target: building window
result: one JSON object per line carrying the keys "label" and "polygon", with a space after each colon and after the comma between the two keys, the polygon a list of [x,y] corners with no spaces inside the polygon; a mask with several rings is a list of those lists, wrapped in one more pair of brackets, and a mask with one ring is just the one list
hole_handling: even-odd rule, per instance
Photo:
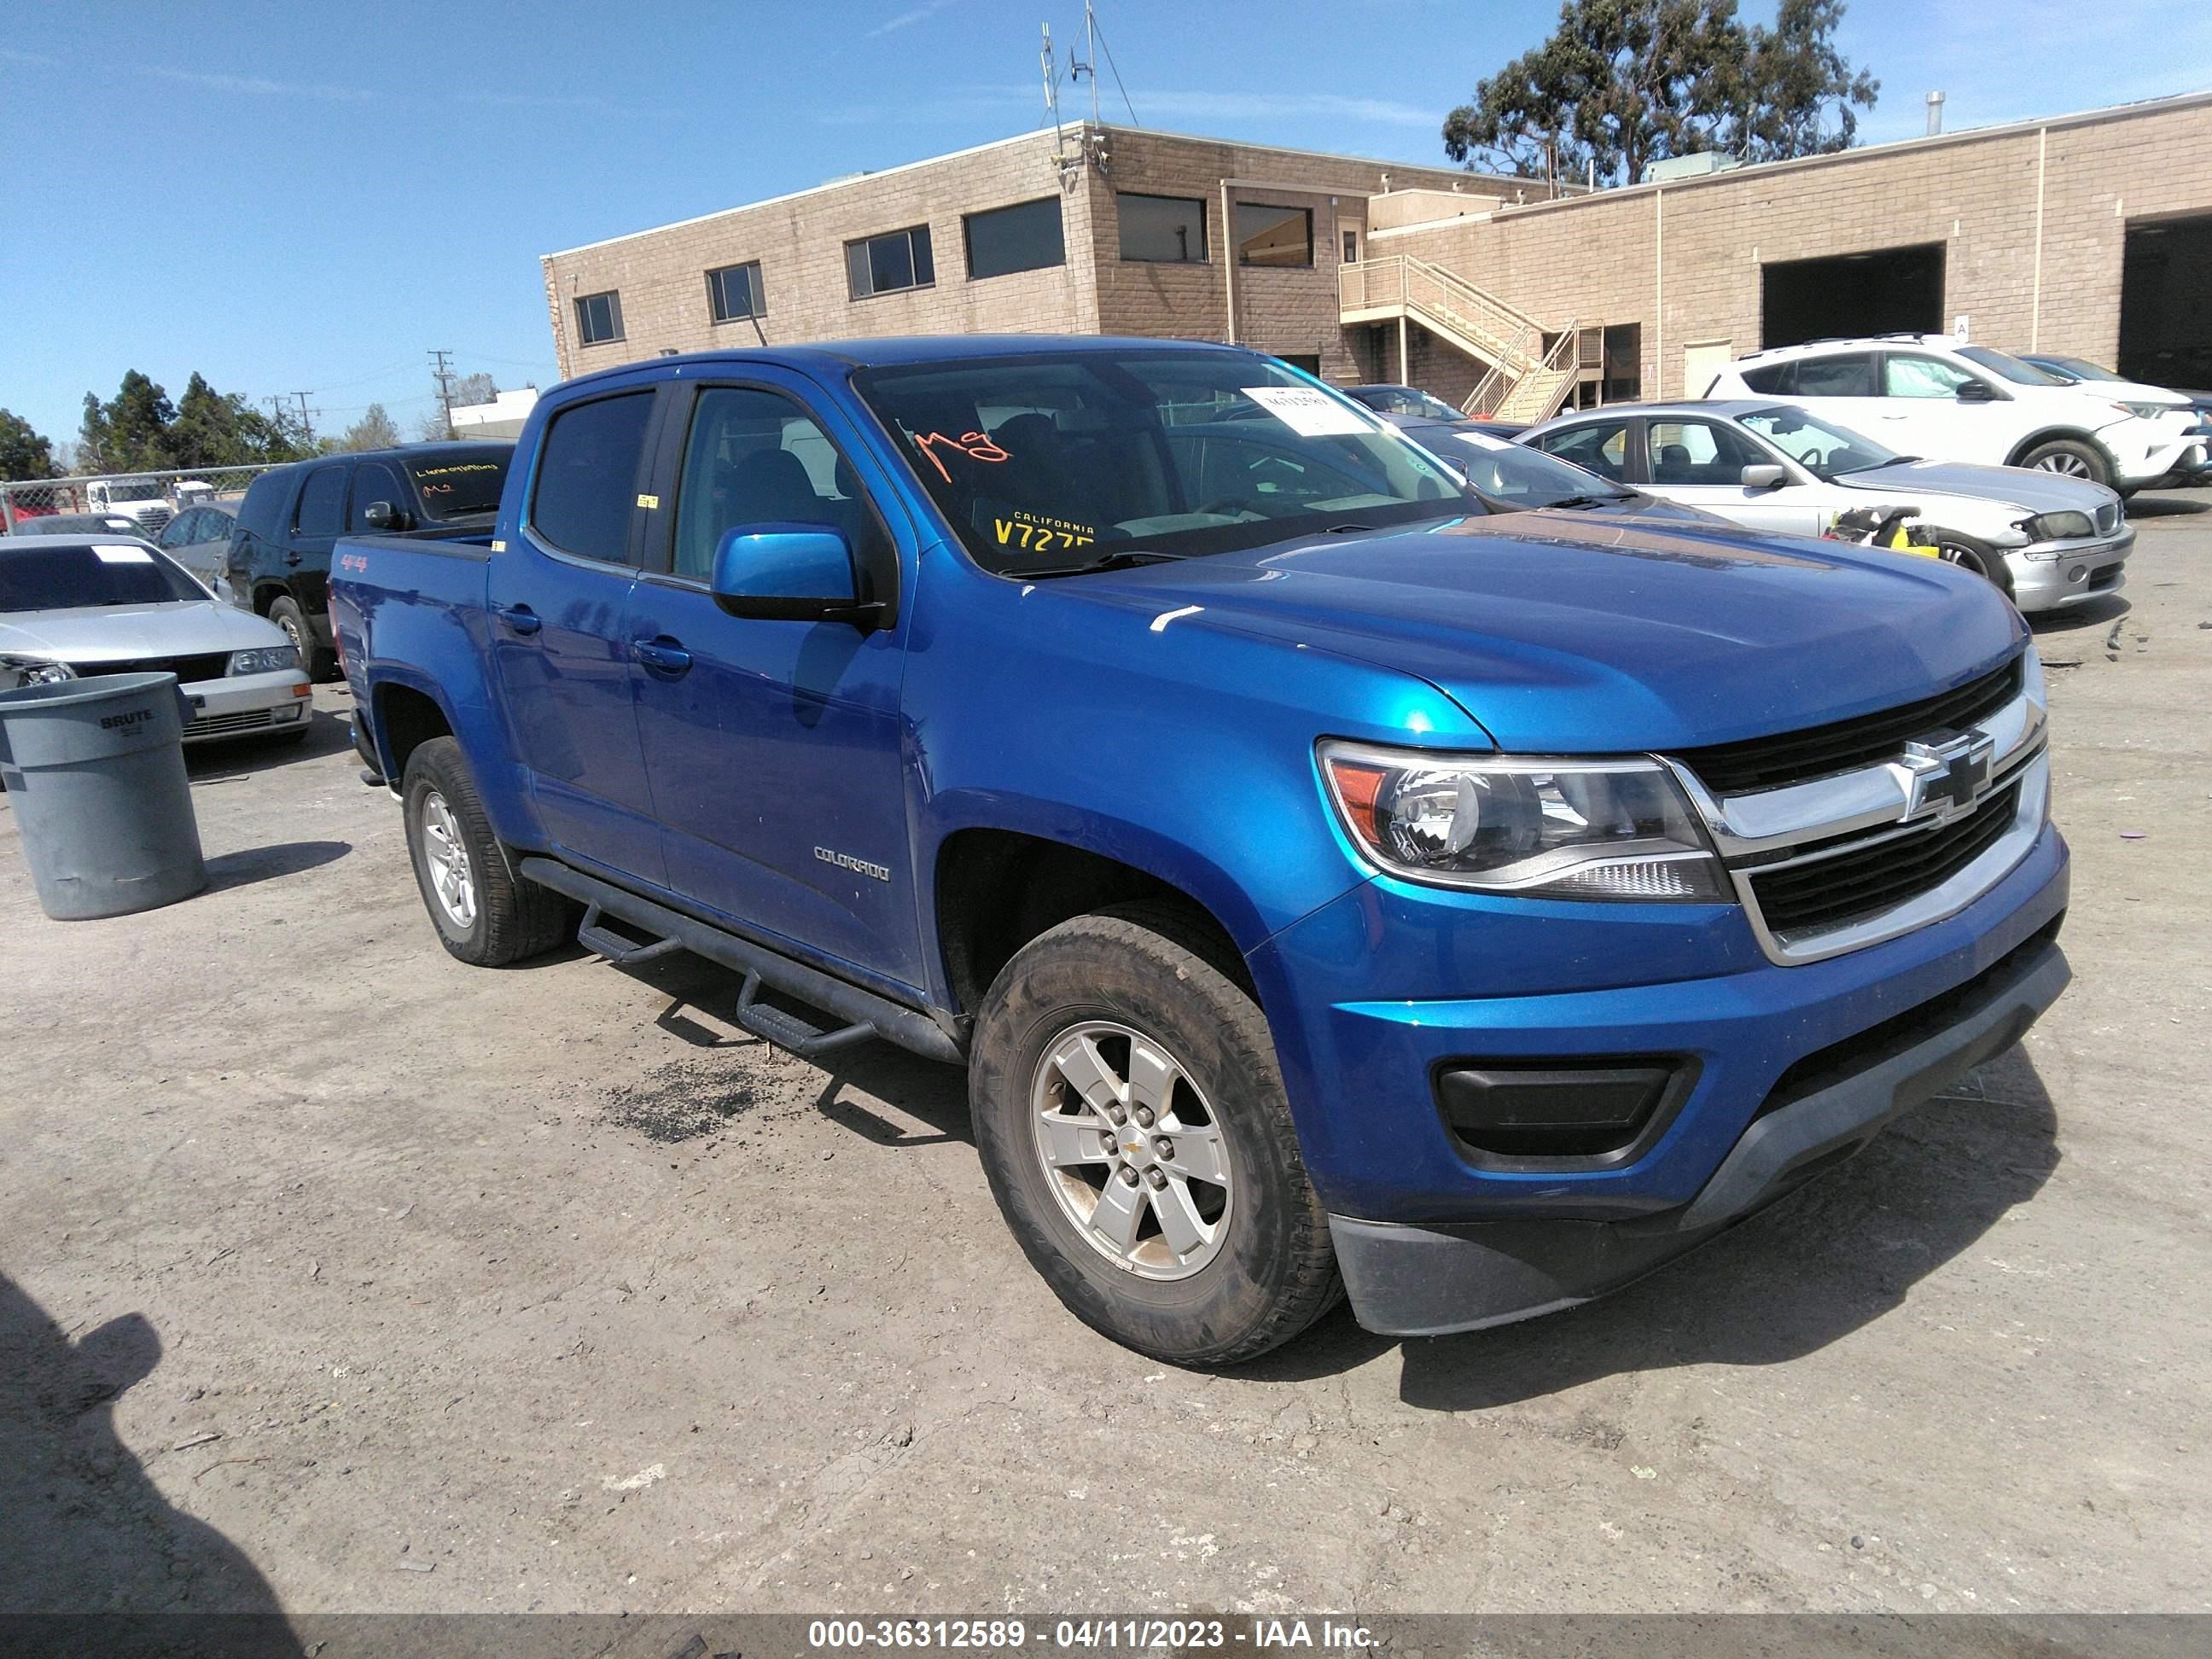
{"label": "building window", "polygon": [[624,338],[619,292],[611,290],[578,297],[574,301],[580,341],[583,346],[619,341]]}
{"label": "building window", "polygon": [[1208,259],[1205,203],[1201,200],[1118,192],[1116,201],[1121,260],[1168,263],[1206,263]]}
{"label": "building window", "polygon": [[758,261],[708,270],[706,275],[713,322],[720,323],[764,316],[765,306]]}
{"label": "building window", "polygon": [[1065,264],[1060,202],[1054,197],[963,216],[968,276],[974,279]]}
{"label": "building window", "polygon": [[1277,353],[1279,361],[1318,379],[1321,374],[1321,359],[1319,354]]}
{"label": "building window", "polygon": [[1602,331],[1602,371],[1603,398],[1606,403],[1633,402],[1641,398],[1641,328],[1639,323],[1606,325]]}
{"label": "building window", "polygon": [[1311,210],[1238,202],[1235,206],[1235,228],[1239,265],[1282,267],[1310,267],[1313,264]]}
{"label": "building window", "polygon": [[1342,262],[1348,264],[1358,263],[1358,234],[1355,231],[1347,230],[1341,233]]}
{"label": "building window", "polygon": [[846,249],[851,297],[856,300],[883,293],[933,285],[934,277],[930,233],[927,226],[919,226],[848,243]]}

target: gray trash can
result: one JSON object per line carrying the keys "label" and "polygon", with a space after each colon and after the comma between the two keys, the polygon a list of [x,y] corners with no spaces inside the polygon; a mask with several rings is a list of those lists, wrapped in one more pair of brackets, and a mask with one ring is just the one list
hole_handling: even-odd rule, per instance
{"label": "gray trash can", "polygon": [[207,883],[180,744],[185,708],[173,673],[132,673],[91,677],[0,691],[0,769],[40,904],[58,921],[103,917],[153,908],[191,896]]}

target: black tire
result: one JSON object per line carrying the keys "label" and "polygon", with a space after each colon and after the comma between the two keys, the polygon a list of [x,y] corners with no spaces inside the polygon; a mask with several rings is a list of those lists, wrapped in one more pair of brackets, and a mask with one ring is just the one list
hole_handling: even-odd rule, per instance
{"label": "black tire", "polygon": [[303,669],[313,683],[325,683],[337,678],[337,665],[334,652],[316,643],[313,628],[302,607],[294,599],[284,597],[274,600],[266,616],[286,633],[298,655]]}
{"label": "black tire", "polygon": [[2055,439],[2040,443],[2021,454],[2015,465],[2026,468],[2047,471],[2079,477],[2100,484],[2110,485],[2112,482],[2111,464],[2103,451],[2093,443],[2072,439]]}
{"label": "black tire", "polygon": [[[507,851],[494,835],[459,744],[448,736],[421,743],[408,759],[401,793],[407,843],[421,894],[440,940],[453,957],[475,966],[499,967],[538,955],[561,945],[573,930],[573,908],[563,896],[515,876]],[[432,842],[441,837],[460,847],[472,889],[465,915],[441,894],[433,872]],[[434,831],[425,826],[433,818],[440,824]]]}
{"label": "black tire", "polygon": [[2014,594],[2010,573],[2001,555],[1984,543],[1958,532],[1939,530],[1934,532],[1941,559],[1983,576],[2009,600]]}
{"label": "black tire", "polygon": [[[1052,929],[1020,951],[999,975],[978,1013],[969,1064],[975,1135],[994,1196],[1024,1253],[1073,1313],[1104,1335],[1139,1352],[1182,1366],[1222,1366],[1248,1360],[1297,1336],[1341,1296],[1325,1212],[1305,1174],[1267,1026],[1255,1000],[1231,977],[1221,950],[1170,910],[1134,906],[1079,917]],[[1233,1195],[1211,1258],[1181,1279],[1149,1279],[1093,1247],[1055,1194],[1030,1111],[1031,1092],[1048,1053],[1071,1029],[1090,1021],[1112,1022],[1162,1045],[1200,1091],[1224,1149]]]}

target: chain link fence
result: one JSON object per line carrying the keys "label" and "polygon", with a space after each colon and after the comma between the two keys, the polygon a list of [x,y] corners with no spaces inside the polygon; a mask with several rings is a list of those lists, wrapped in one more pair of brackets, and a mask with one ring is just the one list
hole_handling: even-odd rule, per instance
{"label": "chain link fence", "polygon": [[235,507],[253,477],[271,468],[268,464],[244,466],[180,469],[0,483],[0,531],[11,535],[21,529],[36,534],[38,520],[54,516],[88,514],[107,519],[131,519],[148,540],[155,538],[173,518],[196,506],[212,505]]}

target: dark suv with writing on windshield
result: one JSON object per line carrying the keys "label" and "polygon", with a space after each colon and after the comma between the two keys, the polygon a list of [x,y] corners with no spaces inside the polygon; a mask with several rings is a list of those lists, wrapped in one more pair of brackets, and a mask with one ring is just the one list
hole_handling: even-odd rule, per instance
{"label": "dark suv with writing on windshield", "polygon": [[271,470],[253,480],[239,509],[223,568],[235,604],[275,621],[290,639],[310,677],[318,683],[338,677],[328,620],[326,593],[332,546],[341,534],[417,532],[434,537],[489,526],[495,515],[514,446],[510,442],[430,442],[388,449],[323,457]]}

